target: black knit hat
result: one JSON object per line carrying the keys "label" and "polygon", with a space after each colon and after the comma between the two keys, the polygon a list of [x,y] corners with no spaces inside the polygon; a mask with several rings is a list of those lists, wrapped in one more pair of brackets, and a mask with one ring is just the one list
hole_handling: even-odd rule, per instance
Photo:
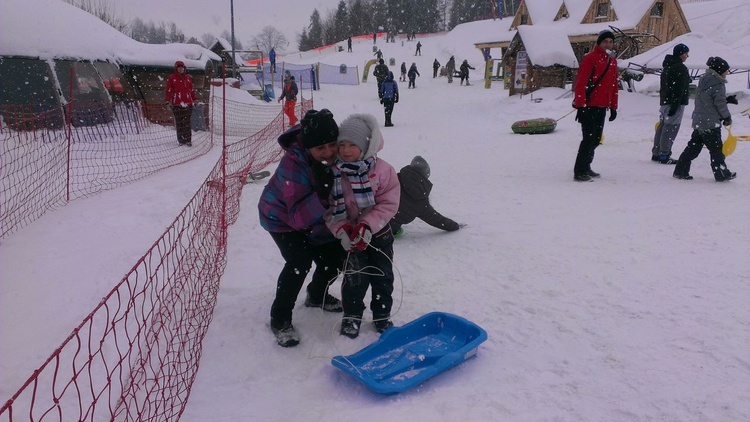
{"label": "black knit hat", "polygon": [[339,129],[337,124],[333,118],[333,114],[327,109],[322,109],[319,111],[312,109],[307,111],[301,122],[301,129],[302,133],[301,138],[303,146],[308,149],[336,141],[339,133]]}
{"label": "black knit hat", "polygon": [[601,44],[602,41],[608,38],[613,40],[614,42],[615,38],[615,37],[612,31],[608,30],[602,30],[599,34],[596,43],[597,45]]}
{"label": "black knit hat", "polygon": [[676,45],[675,45],[673,49],[673,55],[676,56],[680,56],[684,54],[689,52],[689,47],[684,44],[680,43]]}
{"label": "black knit hat", "polygon": [[430,166],[423,157],[417,155],[411,160],[410,166],[421,175],[426,178],[429,178],[430,174]]}
{"label": "black knit hat", "polygon": [[720,57],[716,56],[717,57],[709,57],[706,63],[709,68],[713,70],[720,75],[729,70],[729,63]]}

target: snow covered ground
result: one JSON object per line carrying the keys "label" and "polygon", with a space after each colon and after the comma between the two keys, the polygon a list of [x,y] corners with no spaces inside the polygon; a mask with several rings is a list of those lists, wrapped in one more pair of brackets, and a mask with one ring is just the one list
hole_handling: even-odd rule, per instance
{"label": "snow covered ground", "polygon": [[[402,394],[379,397],[329,364],[331,356],[351,353],[378,339],[368,323],[355,341],[337,335],[338,315],[305,308],[299,300],[294,322],[303,337],[299,347],[278,348],[268,326],[268,316],[282,259],[269,235],[259,227],[256,206],[263,184],[245,185],[239,221],[230,228],[229,255],[214,319],[205,342],[201,367],[182,421],[293,420],[338,420],[681,421],[750,421],[750,144],[742,141],[726,163],[739,177],[728,183],[714,183],[706,151],[694,161],[692,182],[672,179],[672,167],[650,162],[653,129],[658,113],[657,78],[647,76],[632,93],[621,91],[618,119],[605,125],[605,138],[592,165],[603,177],[592,183],[575,183],[571,173],[581,133],[562,90],[546,89],[529,96],[510,98],[499,84],[484,90],[479,69],[472,72],[472,86],[449,85],[445,78],[432,79],[431,64],[434,57],[444,64],[452,53],[476,66],[481,58],[468,35],[461,47],[447,35],[422,38],[422,56],[413,57],[414,42],[381,45],[386,57],[417,64],[422,74],[414,91],[400,83],[401,95],[380,156],[398,170],[419,153],[432,165],[433,205],[442,213],[469,226],[449,234],[418,222],[405,226],[406,233],[395,244],[396,289],[393,321],[399,325],[435,310],[458,314],[482,326],[490,334],[475,359]],[[0,246],[1,295],[0,398],[7,399],[130,267],[179,212],[218,158],[218,149],[207,156],[142,181],[67,205],[3,240]],[[326,86],[314,93],[316,108],[330,108],[338,122],[352,112],[369,112],[384,120],[372,78],[360,86]],[[362,65],[372,56],[371,45],[362,44],[352,53],[320,53],[284,58],[294,63],[317,60],[330,64]],[[738,113],[750,106],[746,74],[731,76],[728,91],[737,93],[741,104],[733,106],[735,134],[750,134],[750,120]],[[556,131],[547,135],[513,135],[509,127],[515,120],[537,117],[560,118]],[[673,151],[677,156],[689,139],[691,103]],[[717,10],[738,4],[737,0],[716,0]],[[726,14],[700,20],[714,28]]]}

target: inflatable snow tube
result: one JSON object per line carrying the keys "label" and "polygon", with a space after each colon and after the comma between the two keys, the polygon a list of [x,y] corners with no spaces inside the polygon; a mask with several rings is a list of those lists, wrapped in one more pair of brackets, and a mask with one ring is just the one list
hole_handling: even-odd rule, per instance
{"label": "inflatable snow tube", "polygon": [[553,132],[556,127],[556,120],[551,118],[536,118],[534,119],[520,120],[513,123],[512,126],[512,131],[517,134],[545,134]]}

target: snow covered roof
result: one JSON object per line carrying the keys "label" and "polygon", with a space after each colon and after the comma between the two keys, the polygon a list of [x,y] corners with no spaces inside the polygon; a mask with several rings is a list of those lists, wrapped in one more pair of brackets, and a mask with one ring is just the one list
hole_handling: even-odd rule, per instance
{"label": "snow covered roof", "polygon": [[217,41],[225,51],[231,51],[232,49],[232,44],[226,39],[222,37],[217,37]]}
{"label": "snow covered roof", "polygon": [[521,25],[517,29],[525,47],[529,58],[533,65],[546,67],[556,65],[560,65],[572,68],[578,68],[579,64],[571,45],[564,31],[557,28],[552,27],[529,25]]}
{"label": "snow covered roof", "polygon": [[511,17],[505,19],[488,19],[460,24],[453,28],[446,36],[446,42],[450,42],[454,40],[458,42],[464,43],[466,39],[480,40],[474,43],[509,41],[514,37],[516,31],[509,31],[510,25],[512,21]]}
{"label": "snow covered roof", "polygon": [[690,50],[688,58],[684,64],[690,69],[698,69],[703,70],[707,69],[706,60],[712,56],[720,56],[729,63],[731,69],[737,69],[746,70],[750,69],[750,54],[743,50],[717,43],[701,33],[689,33],[678,37],[671,41],[655,47],[644,53],[618,63],[619,67],[643,67],[651,69],[661,69],[663,60],[667,54],[671,54],[675,45],[681,43],[687,45]]}
{"label": "snow covered roof", "polygon": [[[593,23],[581,23],[586,13],[592,5],[593,0],[524,0],[533,25],[558,26],[564,30],[566,35],[570,36],[596,34],[602,30],[608,29],[612,26],[625,30],[634,28],[649,11],[653,4],[654,0],[610,0],[611,6],[615,13],[617,19],[613,21],[605,21]],[[569,15],[567,19],[552,21],[564,2]]]}
{"label": "snow covered roof", "polygon": [[0,56],[14,56],[37,57],[41,59],[67,58],[108,61],[126,64],[156,66],[173,66],[176,60],[181,60],[190,68],[205,68],[209,60],[221,60],[218,56],[202,46],[190,44],[175,44],[159,45],[140,43],[119,32],[94,16],[61,0],[2,0],[2,13],[0,13]]}

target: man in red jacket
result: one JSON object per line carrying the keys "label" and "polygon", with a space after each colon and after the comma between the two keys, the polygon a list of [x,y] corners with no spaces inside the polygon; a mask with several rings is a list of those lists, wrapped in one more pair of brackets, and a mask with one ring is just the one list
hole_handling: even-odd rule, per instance
{"label": "man in red jacket", "polygon": [[180,145],[192,146],[191,139],[191,116],[194,102],[198,101],[191,76],[186,74],[186,67],[182,61],[175,61],[174,73],[168,77],[165,92],[165,103],[171,104],[174,115],[178,141]]}
{"label": "man in red jacket", "polygon": [[597,178],[601,175],[591,170],[591,166],[594,156],[594,152],[601,140],[607,108],[610,112],[609,121],[614,121],[617,115],[618,99],[618,75],[617,62],[613,56],[614,35],[611,31],[605,30],[600,32],[594,49],[583,57],[574,89],[575,95],[573,105],[577,110],[576,120],[581,124],[583,138],[580,144],[574,168],[574,180],[584,182]]}

